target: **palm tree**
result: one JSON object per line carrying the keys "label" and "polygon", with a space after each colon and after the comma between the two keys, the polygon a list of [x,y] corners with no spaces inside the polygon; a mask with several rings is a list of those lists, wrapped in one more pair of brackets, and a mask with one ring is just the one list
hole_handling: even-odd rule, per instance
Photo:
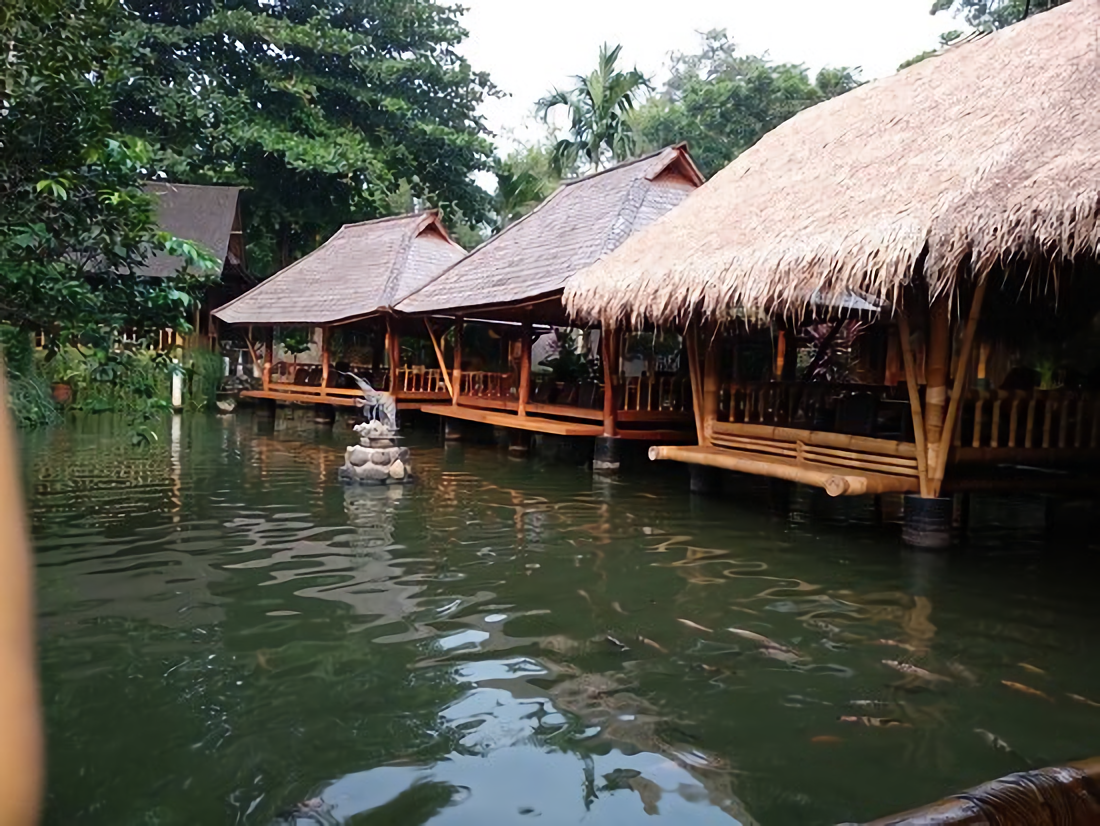
{"label": "palm tree", "polygon": [[493,201],[493,205],[496,216],[496,231],[502,230],[514,221],[526,214],[532,208],[546,198],[551,188],[551,183],[528,169],[515,169],[506,163],[501,163],[496,170],[497,188]]}
{"label": "palm tree", "polygon": [[597,69],[587,76],[575,76],[576,84],[572,90],[556,90],[536,103],[537,109],[544,122],[548,122],[549,112],[559,106],[566,106],[570,116],[569,137],[561,140],[554,146],[553,163],[556,173],[561,174],[573,167],[582,154],[597,172],[608,154],[615,162],[629,158],[635,150],[635,134],[627,118],[641,94],[652,88],[648,80],[637,68],[625,72],[617,71],[615,65],[621,50],[621,45],[611,47],[606,43],[601,47]]}

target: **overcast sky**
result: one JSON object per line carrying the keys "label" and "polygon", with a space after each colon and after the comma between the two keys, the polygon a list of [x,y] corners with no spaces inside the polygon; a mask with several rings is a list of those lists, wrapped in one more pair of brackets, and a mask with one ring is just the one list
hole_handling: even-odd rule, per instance
{"label": "overcast sky", "polygon": [[961,26],[949,14],[929,15],[930,0],[632,0],[460,0],[469,9],[463,21],[471,36],[460,48],[475,69],[489,72],[494,82],[511,96],[486,102],[483,111],[504,152],[517,127],[519,139],[530,139],[533,103],[554,86],[568,86],[571,75],[589,72],[595,65],[601,42],[622,43],[624,68],[635,66],[659,82],[667,76],[668,56],[671,51],[695,51],[700,41],[697,32],[723,27],[745,53],[769,55],[774,61],[805,63],[813,72],[824,66],[860,66],[865,80],[894,72],[900,62],[936,45],[940,33]]}

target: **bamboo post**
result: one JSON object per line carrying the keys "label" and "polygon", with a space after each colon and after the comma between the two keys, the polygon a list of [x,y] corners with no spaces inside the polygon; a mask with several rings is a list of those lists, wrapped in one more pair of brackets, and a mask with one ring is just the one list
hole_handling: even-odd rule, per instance
{"label": "bamboo post", "polygon": [[456,319],[454,330],[455,332],[453,364],[452,384],[454,391],[452,398],[452,404],[457,405],[461,391],[462,369],[462,337],[464,322],[462,318]]}
{"label": "bamboo post", "polygon": [[777,334],[775,368],[775,380],[782,381],[786,359],[786,353],[787,333],[785,329],[780,329]]}
{"label": "bamboo post", "polygon": [[933,476],[937,462],[936,453],[943,432],[947,397],[947,383],[950,358],[950,312],[947,298],[942,296],[933,302],[930,308],[930,326],[926,357],[925,425],[929,452],[929,466]]}
{"label": "bamboo post", "polygon": [[617,332],[612,328],[605,327],[601,330],[600,337],[601,360],[603,367],[604,388],[603,409],[603,436],[608,437],[615,437],[617,430],[617,417],[616,388],[618,373],[618,369],[615,339]]}
{"label": "bamboo post", "polygon": [[902,352],[904,369],[912,415],[921,498],[928,498],[930,494],[927,466],[925,431],[916,373],[915,362],[911,345],[909,324],[903,309],[898,318],[899,339]]}
{"label": "bamboo post", "polygon": [[393,319],[387,315],[386,324],[386,340],[387,356],[389,364],[389,393],[395,393],[398,389],[400,362],[400,339],[393,327]]}
{"label": "bamboo post", "polygon": [[943,426],[940,441],[930,482],[932,496],[939,496],[945,472],[948,453],[969,372],[971,351],[988,281],[980,281],[975,290],[966,324],[950,401]]}
{"label": "bamboo post", "polygon": [[532,344],[531,325],[529,321],[524,321],[521,327],[521,343],[519,382],[517,390],[518,402],[518,415],[524,418],[527,414],[526,410],[529,398],[532,366]]}
{"label": "bamboo post", "polygon": [[453,400],[456,396],[452,386],[448,368],[445,363],[444,353],[431,325],[428,319],[425,317],[425,325],[429,334],[440,368],[440,374],[447,391]]}
{"label": "bamboo post", "polygon": [[718,348],[714,346],[715,342],[712,340],[706,350],[704,361],[703,390],[703,426],[708,445],[718,416],[719,398],[719,357]]}
{"label": "bamboo post", "polygon": [[701,372],[699,363],[698,342],[695,329],[690,326],[686,331],[688,354],[693,406],[693,413],[696,426],[698,445],[703,446],[708,444],[704,429],[702,397],[703,393]]}
{"label": "bamboo post", "polygon": [[274,327],[268,327],[265,334],[264,347],[264,360],[262,378],[262,385],[265,392],[269,390],[272,366],[274,345]]}
{"label": "bamboo post", "polygon": [[321,387],[322,385],[322,396],[326,393],[329,386],[329,371],[328,330],[328,326],[321,326],[321,350],[322,372]]}

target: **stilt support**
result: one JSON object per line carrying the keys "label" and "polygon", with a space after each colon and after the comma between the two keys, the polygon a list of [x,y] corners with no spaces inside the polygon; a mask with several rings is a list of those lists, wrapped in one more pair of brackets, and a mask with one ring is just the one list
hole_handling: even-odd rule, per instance
{"label": "stilt support", "polygon": [[531,436],[530,432],[521,430],[508,430],[508,451],[510,455],[519,456],[525,456],[530,452]]}
{"label": "stilt support", "polygon": [[595,443],[593,457],[593,471],[602,474],[613,474],[619,471],[620,465],[620,451],[621,439],[613,437],[600,436],[595,438]]}
{"label": "stilt support", "polygon": [[336,411],[334,406],[329,404],[316,404],[314,407],[314,422],[318,424],[322,424],[330,426],[334,425],[336,420]]}
{"label": "stilt support", "polygon": [[708,495],[717,495],[722,491],[721,469],[714,467],[692,463],[689,467],[690,479],[690,490],[693,494]]}
{"label": "stilt support", "polygon": [[452,442],[461,441],[462,437],[461,422],[454,419],[446,418],[443,420],[444,434],[445,441]]}
{"label": "stilt support", "polygon": [[948,548],[952,543],[952,529],[954,513],[954,499],[949,496],[945,497],[923,498],[918,495],[906,495],[905,500],[903,530],[903,541],[910,546],[930,550],[939,550]]}

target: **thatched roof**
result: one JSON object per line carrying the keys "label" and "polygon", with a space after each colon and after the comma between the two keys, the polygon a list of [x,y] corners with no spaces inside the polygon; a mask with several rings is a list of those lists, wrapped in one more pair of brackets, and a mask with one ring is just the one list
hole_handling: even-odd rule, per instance
{"label": "thatched roof", "polygon": [[[199,243],[218,260],[220,268],[224,268],[230,249],[230,240],[234,230],[239,231],[238,208],[239,187],[174,184],[148,181],[142,188],[155,198],[157,222],[160,229],[182,239]],[[175,256],[157,254],[148,260],[139,274],[160,277],[174,276],[183,265],[183,261]],[[241,266],[241,261],[230,261],[237,266]]]}
{"label": "thatched roof", "polygon": [[[576,180],[567,182],[533,211],[487,241],[432,282],[400,303],[396,309],[408,313],[470,313],[496,318],[508,306],[559,296],[567,279],[621,244],[626,238],[678,204],[703,181],[684,147],[675,146]],[[554,301],[556,313],[561,315],[560,302]]]}
{"label": "thatched roof", "polygon": [[806,305],[815,291],[826,299],[849,293],[891,301],[911,278],[924,279],[933,295],[955,290],[958,274],[980,279],[1008,262],[1044,277],[1072,258],[1098,253],[1100,235],[1100,0],[1076,0],[804,111],[762,138],[677,208],[569,283],[563,300],[575,316],[615,321],[679,322],[693,313],[717,314],[733,306],[780,313]]}
{"label": "thatched roof", "polygon": [[273,324],[332,324],[365,317],[392,307],[401,299],[434,278],[465,254],[462,248],[450,239],[436,212],[432,211],[345,225],[320,247],[238,298],[214,311],[215,316],[227,323],[264,325]]}

